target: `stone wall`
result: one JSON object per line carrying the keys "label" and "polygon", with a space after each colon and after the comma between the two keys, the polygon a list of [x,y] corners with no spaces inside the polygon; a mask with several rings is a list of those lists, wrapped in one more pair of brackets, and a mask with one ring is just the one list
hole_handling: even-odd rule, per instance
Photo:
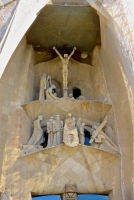
{"label": "stone wall", "polygon": [[13,55],[8,64],[0,81],[0,91],[1,95],[0,100],[0,122],[3,126],[0,126],[0,164],[1,186],[0,190],[3,191],[5,183],[5,175],[7,172],[8,168],[10,168],[18,155],[21,143],[25,144],[25,138],[27,135],[20,134],[23,129],[29,130],[31,128],[29,120],[26,115],[24,111],[21,111],[21,108],[16,108],[17,106],[33,99],[33,91],[34,87],[33,83],[34,75],[34,71],[33,67],[34,63],[33,51],[31,46],[26,45],[26,40],[27,39],[23,38]]}
{"label": "stone wall", "polygon": [[[101,18],[102,36],[102,43],[101,52],[100,52],[104,74],[111,99],[113,106],[116,122],[118,141],[120,148],[122,156],[121,163],[121,188],[119,189],[116,188],[113,192],[117,198],[115,199],[119,199],[117,195],[121,195],[121,199],[133,199],[133,185],[132,181],[133,169],[133,132],[134,128],[133,119],[133,99],[131,89],[129,83],[133,79],[128,80],[128,73],[131,73],[127,69],[128,64],[121,51],[119,51],[120,47],[118,42],[115,36],[115,30],[111,23],[105,23]],[[110,199],[114,200],[114,197],[111,194]]]}

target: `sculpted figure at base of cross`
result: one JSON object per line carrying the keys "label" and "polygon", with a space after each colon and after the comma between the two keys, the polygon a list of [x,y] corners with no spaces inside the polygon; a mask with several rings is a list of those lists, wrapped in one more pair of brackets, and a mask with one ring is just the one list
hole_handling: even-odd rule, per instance
{"label": "sculpted figure at base of cross", "polygon": [[49,75],[45,74],[43,74],[42,78],[41,76],[40,85],[39,100],[42,101],[44,101],[46,98],[46,94],[45,96],[46,91],[50,86],[51,88],[52,82],[51,81],[51,77]]}
{"label": "sculpted figure at base of cross", "polygon": [[56,92],[53,91],[56,90],[56,86],[53,84],[52,83],[51,76],[47,75],[48,74],[43,74],[42,78],[41,76],[40,84],[39,99],[40,101],[44,101],[46,99],[52,99],[56,100],[59,99],[57,96]]}
{"label": "sculpted figure at base of cross", "polygon": [[54,89],[56,89],[55,85],[53,83],[46,91],[46,99],[49,99],[47,100],[51,99],[55,99],[55,100],[59,99],[56,94],[55,92],[54,94]]}

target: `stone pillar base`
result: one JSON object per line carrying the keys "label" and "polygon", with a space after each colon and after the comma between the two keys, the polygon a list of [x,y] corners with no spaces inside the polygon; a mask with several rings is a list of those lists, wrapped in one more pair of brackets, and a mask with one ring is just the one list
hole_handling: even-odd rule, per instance
{"label": "stone pillar base", "polygon": [[63,97],[68,97],[68,88],[64,89],[63,87]]}

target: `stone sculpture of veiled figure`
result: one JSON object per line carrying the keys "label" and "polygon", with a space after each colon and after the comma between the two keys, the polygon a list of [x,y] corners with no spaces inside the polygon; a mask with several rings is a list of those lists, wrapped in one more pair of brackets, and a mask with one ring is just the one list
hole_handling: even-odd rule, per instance
{"label": "stone sculpture of veiled figure", "polygon": [[63,141],[66,145],[70,147],[74,147],[78,145],[79,143],[79,141],[77,129],[75,125],[75,118],[71,117],[71,112],[70,114],[69,112],[68,117],[65,121],[64,131],[63,136]]}
{"label": "stone sculpture of veiled figure", "polygon": [[69,54],[64,54],[64,59],[58,51],[57,51],[56,47],[53,47],[53,48],[57,54],[60,58],[63,66],[62,67],[63,81],[63,89],[67,89],[67,85],[68,71],[68,66],[69,60],[74,53],[76,49],[76,47],[73,48],[73,50],[69,56],[67,55]]}
{"label": "stone sculpture of veiled figure", "polygon": [[43,116],[39,115],[37,120],[34,121],[34,130],[32,135],[30,139],[27,144],[28,145],[39,145],[44,142],[43,131],[43,129],[41,127],[41,122],[43,118]]}
{"label": "stone sculpture of veiled figure", "polygon": [[45,74],[43,74],[42,78],[41,76],[40,85],[39,100],[42,101],[44,101],[46,99],[45,94],[46,90],[52,85],[51,81],[51,77],[49,75]]}

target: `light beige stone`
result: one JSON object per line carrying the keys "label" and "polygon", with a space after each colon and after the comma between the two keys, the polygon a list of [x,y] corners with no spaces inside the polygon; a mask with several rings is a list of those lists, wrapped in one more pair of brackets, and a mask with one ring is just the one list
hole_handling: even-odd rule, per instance
{"label": "light beige stone", "polygon": [[[1,69],[3,69],[3,63],[9,61],[1,78],[0,83],[0,150],[0,192],[6,188],[14,200],[23,199],[31,200],[31,195],[44,195],[63,194],[65,191],[65,184],[77,184],[77,193],[91,193],[108,194],[110,200],[133,199],[133,132],[134,128],[133,119],[134,112],[133,105],[133,72],[132,39],[130,45],[129,42],[132,37],[130,29],[133,29],[127,21],[128,18],[123,10],[119,13],[119,8],[126,8],[121,1],[110,2],[98,4],[100,9],[97,12],[89,6],[74,6],[77,5],[87,5],[92,1],[87,2],[79,0],[74,1],[54,0],[48,3],[61,5],[63,7],[55,6],[55,11],[58,10],[58,16],[54,17],[55,12],[50,12],[54,9],[53,5],[47,8],[48,12],[44,12],[43,2],[30,0],[26,2],[20,0],[12,22],[10,27],[7,31],[1,47],[1,57],[3,54],[3,50],[6,46],[6,50],[1,63]],[[41,129],[46,132],[47,123],[51,116],[55,116],[58,112],[61,117],[61,121],[65,121],[67,113],[71,112],[76,119],[81,118],[86,127],[88,127],[90,132],[93,126],[94,132],[103,121],[107,118],[107,124],[99,132],[92,143],[102,143],[98,148],[90,147],[82,145],[78,145],[72,148],[64,144],[49,148],[44,149],[37,145],[27,145],[23,147],[27,149],[27,155],[21,155],[23,145],[27,144],[34,130],[32,123],[36,120],[39,115],[43,115],[44,120],[40,125]],[[41,42],[44,46],[49,49],[55,44],[60,49],[68,41],[67,50],[72,48],[73,44],[78,46],[78,50],[68,64],[68,90],[62,92],[63,83],[62,72],[62,64],[59,57],[55,58],[55,55],[45,58],[46,54],[54,54],[51,52],[44,51],[34,53],[35,44],[38,44],[37,40]],[[81,95],[80,99],[64,98],[58,99],[52,98],[43,102],[34,100],[39,99],[41,77],[45,73],[51,76],[52,82],[56,87],[56,98],[72,94],[75,87],[81,90]],[[90,61],[77,62],[83,50],[88,52]],[[32,38],[25,28],[30,26],[29,17],[33,23],[30,29],[34,31]],[[101,46],[94,47],[92,44],[98,42],[97,36],[101,31]],[[65,9],[70,17],[66,18],[68,22],[68,26],[62,26],[63,22],[63,18],[66,14]],[[44,27],[39,27],[41,22],[43,26],[46,21],[50,24],[54,22],[54,26]],[[39,53],[44,58],[37,62],[34,55]],[[8,45],[8,40],[9,35],[12,39],[12,45]],[[26,43],[37,39],[33,46]],[[32,16],[37,16],[37,21],[33,22]],[[62,19],[60,26],[57,24],[60,18]],[[49,39],[51,35],[54,38],[52,42]],[[50,27],[49,36],[46,30]],[[35,38],[36,33],[42,36]],[[124,19],[120,27],[120,19]],[[63,6],[66,3],[73,6]],[[13,49],[14,44],[19,47]],[[23,36],[26,31],[28,36]],[[77,32],[76,30],[76,20],[77,18]],[[3,7],[0,12],[3,14]],[[37,13],[36,8],[40,8]],[[86,28],[90,26],[90,31]],[[1,17],[5,18],[5,14]],[[4,23],[4,30],[6,26]],[[12,30],[12,37],[10,34]]]}
{"label": "light beige stone", "polygon": [[57,114],[54,121],[53,122],[53,134],[54,132],[53,146],[62,144],[63,142],[63,121],[61,121],[60,117],[61,116]]}
{"label": "light beige stone", "polygon": [[46,98],[47,100],[51,100],[52,99],[57,100],[58,98],[56,93],[53,93],[53,90],[57,88],[55,86],[53,83],[46,91]]}
{"label": "light beige stone", "polygon": [[79,143],[78,133],[75,125],[75,118],[71,117],[71,114],[68,114],[68,117],[65,121],[64,131],[63,136],[63,141],[66,145],[70,147],[74,147],[78,145]]}
{"label": "light beige stone", "polygon": [[34,121],[34,130],[32,136],[28,142],[27,145],[36,145],[37,143],[37,145],[42,143],[44,141],[43,136],[43,131],[41,127],[41,122],[43,118],[43,116],[39,115],[37,120]]}
{"label": "light beige stone", "polygon": [[64,59],[58,51],[57,51],[56,47],[53,47],[53,48],[60,58],[63,66],[62,67],[63,84],[63,90],[68,88],[68,79],[67,81],[68,75],[68,66],[69,60],[74,53],[76,49],[76,47],[74,47],[74,48],[70,55],[68,57],[68,54],[64,54]]}
{"label": "light beige stone", "polygon": [[46,99],[46,95],[45,97],[46,93],[45,95],[47,89],[52,85],[51,81],[51,77],[49,75],[43,74],[42,78],[41,76],[40,85],[39,100],[43,101],[44,100]]}

